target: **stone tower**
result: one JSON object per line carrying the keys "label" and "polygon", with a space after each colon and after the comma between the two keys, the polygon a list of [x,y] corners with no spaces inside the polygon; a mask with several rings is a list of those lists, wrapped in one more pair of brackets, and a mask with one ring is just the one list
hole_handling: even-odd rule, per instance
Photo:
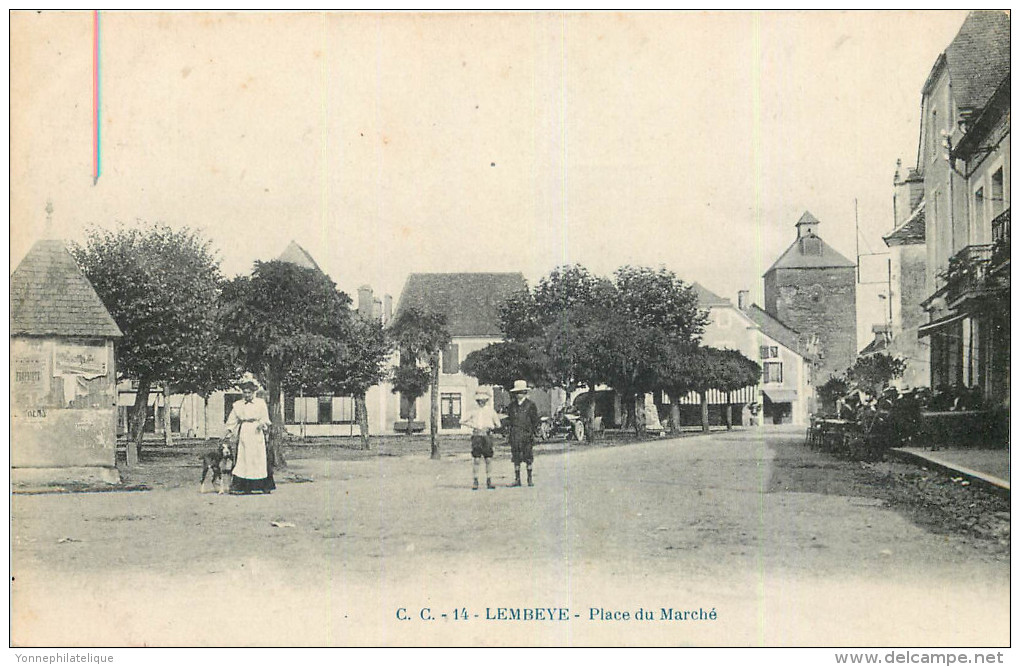
{"label": "stone tower", "polygon": [[814,361],[813,385],[817,386],[825,382],[831,375],[844,372],[854,361],[857,353],[856,328],[856,265],[822,241],[817,231],[820,222],[810,212],[805,212],[796,224],[797,238],[764,275],[765,311],[800,334],[802,350]]}

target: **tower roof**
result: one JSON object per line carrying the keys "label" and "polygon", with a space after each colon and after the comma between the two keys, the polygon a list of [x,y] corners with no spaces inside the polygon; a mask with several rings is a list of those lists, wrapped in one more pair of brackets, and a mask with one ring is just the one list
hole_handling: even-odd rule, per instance
{"label": "tower roof", "polygon": [[814,231],[801,232],[800,227],[808,225],[817,225],[821,223],[810,212],[805,211],[796,224],[798,231],[798,237],[765,273],[767,274],[777,269],[853,267],[857,266],[826,243]]}
{"label": "tower roof", "polygon": [[796,224],[798,226],[806,224],[820,224],[820,221],[813,216],[809,211],[805,211],[800,218]]}
{"label": "tower roof", "polygon": [[321,269],[309,253],[301,246],[294,241],[292,241],[278,258],[278,261],[290,263],[306,268],[315,270],[323,274]]}
{"label": "tower roof", "polygon": [[58,240],[41,240],[36,243],[11,275],[10,283],[11,335],[91,337],[121,338],[122,333],[91,284],[82,272],[62,241]]}

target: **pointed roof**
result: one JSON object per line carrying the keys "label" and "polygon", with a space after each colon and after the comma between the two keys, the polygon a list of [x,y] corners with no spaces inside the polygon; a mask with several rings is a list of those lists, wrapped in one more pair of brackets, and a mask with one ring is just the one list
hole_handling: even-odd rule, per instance
{"label": "pointed roof", "polygon": [[[857,266],[823,241],[816,233],[800,233],[799,227],[803,225],[817,225],[821,223],[809,212],[805,211],[796,224],[798,228],[798,237],[765,273],[767,274],[777,269],[806,268],[853,267]],[[813,248],[809,253],[805,251],[808,244]]]}
{"label": "pointed roof", "polygon": [[800,346],[800,334],[777,319],[755,304],[751,304],[748,308],[742,311],[745,315],[761,329],[763,333],[793,351],[805,357],[805,355]]}
{"label": "pointed roof", "polygon": [[699,308],[709,308],[715,306],[732,306],[732,302],[728,299],[722,297],[707,289],[699,283],[695,282],[690,285],[697,296]]}
{"label": "pointed roof", "polygon": [[289,263],[306,268],[315,270],[324,273],[319,266],[308,252],[301,246],[292,240],[285,250],[277,259],[280,261]]}
{"label": "pointed roof", "polygon": [[11,335],[91,337],[121,337],[122,333],[88,280],[84,275],[63,242],[59,240],[41,240],[36,243],[12,274],[10,283]]}
{"label": "pointed roof", "polygon": [[813,216],[809,211],[805,211],[800,218],[796,224],[798,226],[804,224],[820,224],[820,221]]}
{"label": "pointed roof", "polygon": [[922,201],[910,216],[898,227],[889,234],[883,237],[887,246],[912,245],[925,244],[925,210],[924,201]]}
{"label": "pointed roof", "polygon": [[1010,15],[1002,10],[982,10],[970,12],[953,40],[936,62],[922,92],[926,94],[935,81],[943,63],[948,71],[954,97],[958,108],[982,109],[1004,78],[1008,78],[1010,70]]}
{"label": "pointed roof", "polygon": [[522,273],[513,273],[414,273],[409,275],[399,300],[395,316],[413,306],[424,310],[446,314],[448,330],[452,336],[502,336],[499,324],[499,309],[510,295],[528,288]]}

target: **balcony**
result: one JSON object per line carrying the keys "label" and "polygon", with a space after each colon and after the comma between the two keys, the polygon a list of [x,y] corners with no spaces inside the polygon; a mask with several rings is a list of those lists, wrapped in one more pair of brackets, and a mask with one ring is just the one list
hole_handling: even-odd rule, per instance
{"label": "balcony", "polygon": [[949,259],[948,267],[944,275],[945,281],[945,297],[950,307],[955,307],[962,301],[977,295],[984,291],[989,268],[992,258],[993,244],[969,245]]}
{"label": "balcony", "polygon": [[1010,260],[1010,210],[1008,208],[992,220],[992,232],[991,268],[994,272],[1001,267],[1008,265]]}

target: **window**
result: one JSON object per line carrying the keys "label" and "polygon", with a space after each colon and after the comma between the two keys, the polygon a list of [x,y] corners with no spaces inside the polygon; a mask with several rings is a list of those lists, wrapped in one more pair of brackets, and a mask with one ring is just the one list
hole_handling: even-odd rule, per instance
{"label": "window", "polygon": [[459,428],[461,415],[461,393],[443,393],[441,396],[441,422],[442,428],[446,429]]}
{"label": "window", "polygon": [[761,346],[760,350],[760,354],[762,359],[770,359],[778,357],[778,346]]}
{"label": "window", "polygon": [[780,362],[765,362],[763,366],[764,383],[783,383],[783,364]]}
{"label": "window", "polygon": [[449,344],[442,352],[442,372],[445,374],[455,374],[459,372],[459,344]]}
{"label": "window", "polygon": [[284,400],[284,420],[286,424],[292,424],[296,423],[295,416],[295,397],[290,395],[285,395]]}
{"label": "window", "polygon": [[974,193],[973,216],[973,229],[981,229],[985,220],[985,203],[984,188],[980,186]]}
{"label": "window", "polygon": [[331,396],[320,396],[318,399],[318,423],[323,424],[327,424],[332,422],[333,411],[332,398]]}
{"label": "window", "polygon": [[991,181],[990,196],[992,204],[992,218],[995,217],[1005,209],[1004,194],[1003,168],[1001,167],[992,174]]}

